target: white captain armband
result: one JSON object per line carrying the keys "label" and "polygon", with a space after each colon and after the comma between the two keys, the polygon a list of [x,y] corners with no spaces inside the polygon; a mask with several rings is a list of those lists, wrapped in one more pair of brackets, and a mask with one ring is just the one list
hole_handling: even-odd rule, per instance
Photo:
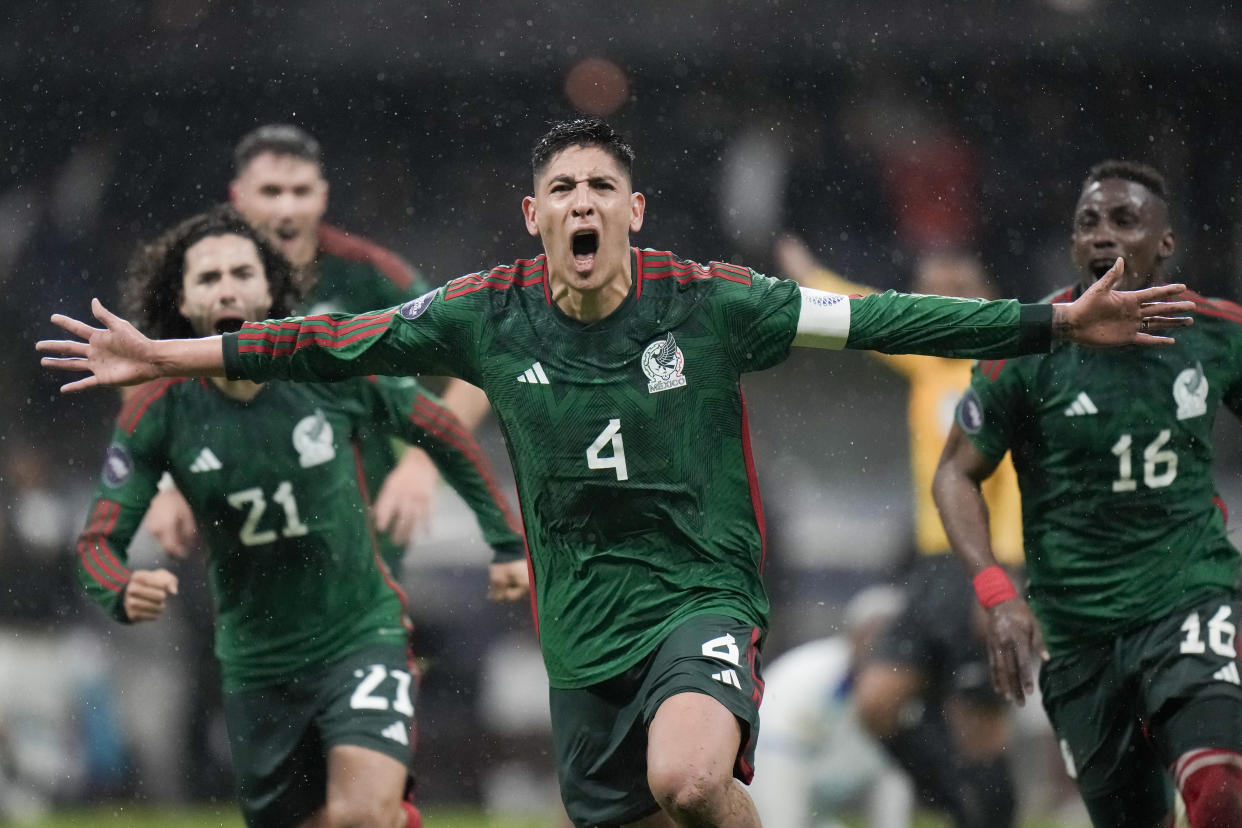
{"label": "white captain armband", "polygon": [[843,349],[847,341],[850,327],[850,302],[847,296],[800,286],[801,304],[796,333],[792,345],[825,349]]}

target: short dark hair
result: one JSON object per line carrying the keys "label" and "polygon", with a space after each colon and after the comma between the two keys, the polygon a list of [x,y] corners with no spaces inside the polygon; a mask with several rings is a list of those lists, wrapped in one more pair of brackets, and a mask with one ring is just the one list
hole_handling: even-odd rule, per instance
{"label": "short dark hair", "polygon": [[234,152],[234,173],[239,176],[254,158],[265,153],[271,153],[278,156],[289,156],[313,163],[318,167],[322,167],[320,144],[309,134],[297,126],[286,124],[270,124],[259,127],[242,137],[236,146]]}
{"label": "short dark hair", "polygon": [[1087,177],[1083,184],[1084,189],[1090,184],[1109,179],[1120,179],[1138,183],[1167,203],[1168,199],[1166,182],[1162,174],[1155,168],[1146,164],[1125,160],[1109,159],[1096,164],[1090,169]]}
{"label": "short dark hair", "polygon": [[583,117],[556,123],[537,141],[532,150],[531,163],[532,177],[537,180],[554,155],[571,146],[598,147],[604,150],[619,164],[631,182],[635,157],[633,149],[608,123],[598,117]]}
{"label": "short dark hair", "polygon": [[179,308],[183,295],[186,251],[197,242],[210,236],[237,235],[250,240],[255,244],[263,265],[273,303],[267,314],[272,317],[288,316],[296,302],[293,265],[230,205],[222,204],[182,221],[149,243],[141,244],[131,258],[122,292],[122,303],[125,315],[137,328],[152,338],[184,338],[197,336],[190,323],[180,312]]}

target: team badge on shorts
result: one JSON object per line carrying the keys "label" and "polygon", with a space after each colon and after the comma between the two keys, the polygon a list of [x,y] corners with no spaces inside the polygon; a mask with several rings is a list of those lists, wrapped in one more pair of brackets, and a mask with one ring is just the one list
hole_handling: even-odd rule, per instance
{"label": "team badge on shorts", "polygon": [[434,290],[407,302],[400,306],[399,311],[400,315],[408,320],[414,320],[423,314],[435,298],[436,291]]}
{"label": "team badge on shorts", "polygon": [[984,416],[982,403],[974,389],[967,389],[960,401],[957,408],[956,418],[963,431],[969,434],[977,434],[982,429],[984,422]]}
{"label": "team badge on shorts", "polygon": [[643,371],[649,380],[648,386],[649,394],[685,386],[687,381],[682,372],[684,368],[684,356],[670,331],[665,339],[653,341],[643,351],[640,363]]}

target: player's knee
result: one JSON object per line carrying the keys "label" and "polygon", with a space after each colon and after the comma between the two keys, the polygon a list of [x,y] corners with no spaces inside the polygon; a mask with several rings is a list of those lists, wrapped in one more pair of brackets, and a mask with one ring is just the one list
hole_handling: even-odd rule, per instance
{"label": "player's knee", "polygon": [[1242,754],[1223,750],[1191,751],[1179,759],[1176,769],[1179,786],[1186,808],[1188,821],[1193,828],[1234,828],[1242,825]]}
{"label": "player's knee", "polygon": [[662,809],[680,821],[688,821],[692,824],[709,818],[718,811],[727,798],[729,787],[732,783],[732,776],[723,777],[700,767],[688,766],[675,767],[671,763],[660,766],[650,766],[648,772],[648,783],[652,793]]}

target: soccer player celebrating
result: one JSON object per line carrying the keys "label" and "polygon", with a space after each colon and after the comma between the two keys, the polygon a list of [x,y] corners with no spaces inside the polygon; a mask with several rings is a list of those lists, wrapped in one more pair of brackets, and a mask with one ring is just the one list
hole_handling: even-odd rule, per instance
{"label": "soccer player celebrating", "polygon": [[[364,427],[423,446],[474,510],[497,559],[490,570],[493,597],[520,598],[526,570],[521,539],[476,445],[454,418],[411,379],[359,378],[340,386],[216,379],[208,381],[162,380],[137,388],[120,413],[90,518],[78,544],[79,573],[88,592],[116,621],[155,621],[178,590],[177,577],[165,569],[129,569],[126,550],[165,470],[170,473],[204,530],[224,691],[224,708],[242,807],[248,825],[293,825],[317,818],[316,825],[417,826],[418,812],[402,798],[409,764],[416,684],[408,663],[404,596],[380,555],[358,452],[358,434]],[[230,207],[192,217],[140,250],[131,271],[149,296],[142,327],[163,336],[212,334],[288,307],[292,269],[284,257]]]}
{"label": "soccer player celebrating", "polygon": [[[304,130],[289,124],[268,124],[245,134],[233,150],[234,177],[228,188],[231,203],[294,265],[295,313],[354,312],[397,305],[427,291],[427,281],[396,254],[360,236],[346,232],[324,221],[329,195],[319,143]],[[437,476],[435,466],[421,449],[412,446],[397,457],[391,440],[364,430],[359,442],[366,479],[374,499],[373,508],[385,562],[400,580],[404,551],[416,527],[427,525]],[[174,489],[165,488],[151,507],[143,524],[171,555],[186,555],[196,532],[187,504]],[[472,431],[489,409],[485,394],[464,382],[453,379],[445,389],[443,402]],[[147,299],[140,287],[130,286],[125,310],[134,317]]]}
{"label": "soccer player celebrating", "polygon": [[532,152],[533,193],[521,202],[527,230],[542,240],[543,255],[463,277],[398,308],[354,316],[328,315],[244,325],[240,332],[205,339],[152,341],[95,302],[102,330],[58,314],[52,320],[82,340],[42,341],[49,366],[93,373],[63,386],[68,391],[175,375],[227,375],[236,379],[338,379],[357,374],[422,372],[459,376],[485,390],[505,434],[517,481],[532,568],[536,621],[550,683],[553,733],[563,801],[574,824],[758,826],[754,805],[737,779],[749,780],[762,690],[759,656],[769,613],[761,576],[764,554],[762,510],[748,440],[740,377],[786,359],[792,345],[912,351],[959,357],[1009,355],[1047,350],[1054,336],[1094,345],[1168,342],[1155,333],[1185,324],[1189,302],[1164,302],[1183,288],[1175,285],[1128,293],[1111,290],[1121,266],[1072,304],[1024,305],[888,293],[857,299],[810,290],[722,262],[702,266],[667,253],[631,248],[629,237],[643,225],[645,198],[632,188],[633,151],[605,122],[584,118],[555,125]]}
{"label": "soccer player celebrating", "polygon": [[[1236,652],[1238,553],[1226,535],[1224,506],[1214,491],[1212,425],[1221,406],[1242,415],[1242,307],[1191,293],[1198,320],[1168,348],[1102,352],[1060,342],[1049,353],[978,363],[935,476],[934,495],[952,544],[970,572],[987,617],[990,668],[996,688],[1021,703],[1034,688],[1033,674],[1041,659],[1040,690],[1067,764],[1096,827],[1173,825],[1172,781],[1181,793],[1193,828],[1242,825],[1242,698]],[[1121,284],[1138,289],[1165,281],[1164,264],[1174,252],[1164,180],[1155,169],[1135,163],[1108,161],[1091,168],[1074,211],[1070,250],[1080,281],[1057,296],[1062,301],[1089,292],[1119,255],[1126,260]],[[995,564],[979,486],[1009,449],[1021,486],[1030,607]]]}

